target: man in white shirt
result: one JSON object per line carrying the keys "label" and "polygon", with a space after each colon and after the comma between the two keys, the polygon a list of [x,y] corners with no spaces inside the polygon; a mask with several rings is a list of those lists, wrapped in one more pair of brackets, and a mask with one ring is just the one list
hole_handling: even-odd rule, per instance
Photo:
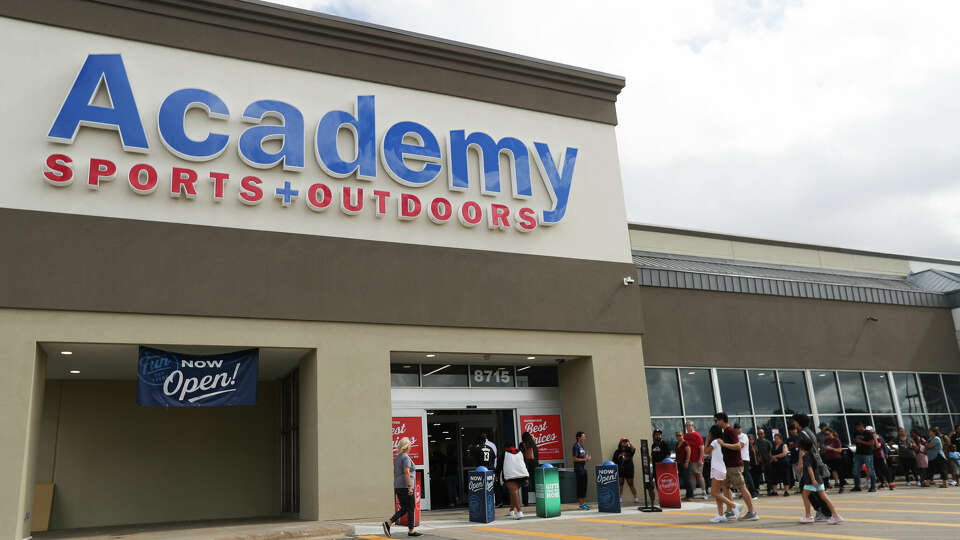
{"label": "man in white shirt", "polygon": [[757,499],[759,494],[754,484],[750,470],[750,464],[749,439],[747,435],[743,433],[740,424],[738,423],[733,425],[738,437],[738,441],[744,445],[741,449],[741,457],[744,463],[743,470],[744,483],[749,495],[741,494],[741,496],[749,496],[753,499]]}

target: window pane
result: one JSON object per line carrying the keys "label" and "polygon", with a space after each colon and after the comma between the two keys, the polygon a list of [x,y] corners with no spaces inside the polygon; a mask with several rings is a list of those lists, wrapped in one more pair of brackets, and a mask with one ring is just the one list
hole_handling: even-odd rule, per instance
{"label": "window pane", "polygon": [[391,364],[391,387],[419,387],[419,364]]}
{"label": "window pane", "polygon": [[951,412],[955,414],[960,413],[960,375],[954,374],[943,374],[942,377],[945,388],[949,407]]}
{"label": "window pane", "polygon": [[875,432],[884,438],[885,441],[890,442],[896,438],[898,425],[896,417],[891,415],[874,415],[874,424]]}
{"label": "window pane", "polygon": [[860,372],[839,372],[840,391],[845,409],[847,413],[864,413],[868,412],[865,394]]}
{"label": "window pane", "polygon": [[756,435],[753,417],[749,416],[745,416],[743,417],[730,417],[729,423],[732,425],[740,424],[743,433],[748,435],[752,433]]}
{"label": "window pane", "polygon": [[779,371],[778,375],[780,382],[781,393],[783,398],[785,411],[788,415],[796,413],[809,413],[810,409],[804,374],[802,371]]}
{"label": "window pane", "polygon": [[671,452],[676,445],[675,431],[683,429],[683,419],[678,417],[676,418],[655,418],[651,420],[652,425],[654,430],[659,428],[663,433],[663,438]]}
{"label": "window pane", "polygon": [[849,434],[846,428],[846,423],[844,417],[840,416],[820,416],[820,422],[825,423],[836,431],[841,441],[844,446],[848,445],[850,441]]}
{"label": "window pane", "polygon": [[847,425],[851,438],[857,432],[855,427],[858,422],[862,422],[864,426],[871,425],[871,420],[870,416],[864,415],[852,415],[846,417]]}
{"label": "window pane", "polygon": [[919,374],[920,382],[922,388],[924,400],[927,408],[927,413],[943,413],[947,412],[946,403],[942,388],[940,385],[940,379],[938,374]]}
{"label": "window pane", "polygon": [[773,370],[749,370],[748,374],[750,381],[755,412],[758,414],[769,415],[782,413],[776,382],[775,374]]}
{"label": "window pane", "polygon": [[843,413],[840,401],[834,373],[833,371],[814,371],[811,374],[818,410],[822,414],[838,414]]}
{"label": "window pane", "polygon": [[874,372],[867,372],[863,374],[866,382],[872,412],[889,413],[893,413],[894,409],[892,399],[890,393],[888,380],[886,373]]}
{"label": "window pane", "polygon": [[715,413],[714,396],[709,369],[680,369],[680,378],[686,415],[711,415]]}
{"label": "window pane", "polygon": [[676,369],[671,368],[647,368],[645,371],[651,416],[678,416],[682,414],[680,403],[679,388]]}
{"label": "window pane", "polygon": [[422,364],[422,383],[423,387],[468,387],[468,369],[466,365],[458,365]]}
{"label": "window pane", "polygon": [[749,401],[748,389],[746,381],[746,375],[744,370],[718,369],[717,374],[722,409],[728,414],[747,415],[752,413]]}
{"label": "window pane", "polygon": [[918,386],[917,385],[915,374],[911,373],[895,373],[894,378],[898,401],[899,401],[902,414],[907,414],[924,413],[923,409]]}
{"label": "window pane", "polygon": [[686,418],[687,421],[693,422],[694,426],[694,430],[699,433],[705,440],[709,432],[711,426],[715,424],[713,418]]}
{"label": "window pane", "polygon": [[[941,429],[941,433],[948,433],[952,430],[951,427],[951,418],[947,415],[929,415],[929,427],[937,427]],[[927,434],[923,434],[925,438]]]}
{"label": "window pane", "polygon": [[764,429],[768,440],[773,441],[773,437],[775,433],[779,433],[784,436],[785,440],[787,436],[784,421],[782,417],[756,417],[756,429]]}
{"label": "window pane", "polygon": [[907,433],[910,434],[914,431],[920,434],[926,439],[926,420],[924,415],[903,415],[904,427]]}
{"label": "window pane", "polygon": [[470,385],[473,387],[495,387],[502,388],[506,387],[511,388],[515,386],[514,373],[514,368],[509,366],[470,365]]}
{"label": "window pane", "polygon": [[558,369],[554,366],[521,366],[517,368],[516,378],[518,387],[559,387],[558,376]]}

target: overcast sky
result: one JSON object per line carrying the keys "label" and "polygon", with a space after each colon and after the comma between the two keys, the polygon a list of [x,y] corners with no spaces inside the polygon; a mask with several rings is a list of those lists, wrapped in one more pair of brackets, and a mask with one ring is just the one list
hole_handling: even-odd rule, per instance
{"label": "overcast sky", "polygon": [[628,219],[637,222],[898,253],[960,259],[960,27],[960,3],[856,1],[604,1],[280,0],[284,4],[625,76],[628,83],[618,102],[618,139]]}

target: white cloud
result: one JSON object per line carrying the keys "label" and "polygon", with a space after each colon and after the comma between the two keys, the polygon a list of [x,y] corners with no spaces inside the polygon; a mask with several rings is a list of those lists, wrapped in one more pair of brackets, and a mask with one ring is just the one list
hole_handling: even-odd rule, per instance
{"label": "white cloud", "polygon": [[919,255],[960,258],[960,213],[957,206],[960,187],[960,105],[960,49],[955,44],[960,4],[951,2],[827,1],[771,0],[696,2],[451,1],[287,0],[286,4],[545,59],[625,75],[628,83],[618,102],[620,153],[629,218],[643,222]]}

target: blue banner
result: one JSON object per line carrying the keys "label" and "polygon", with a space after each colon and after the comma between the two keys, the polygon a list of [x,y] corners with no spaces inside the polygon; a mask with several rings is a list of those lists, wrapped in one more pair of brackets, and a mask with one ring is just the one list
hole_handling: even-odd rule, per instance
{"label": "blue banner", "polygon": [[494,510],[495,497],[493,492],[495,479],[494,472],[485,470],[475,470],[469,473],[467,490],[468,494],[469,514],[469,522],[488,523],[495,521]]}
{"label": "blue banner", "polygon": [[599,512],[621,513],[621,507],[618,471],[618,466],[609,462],[609,465],[605,464],[596,467],[596,480],[598,507]]}
{"label": "blue banner", "polygon": [[187,355],[141,346],[139,350],[137,400],[138,406],[163,406],[186,407],[255,405],[257,400],[257,388],[259,349],[252,349],[217,355]]}

